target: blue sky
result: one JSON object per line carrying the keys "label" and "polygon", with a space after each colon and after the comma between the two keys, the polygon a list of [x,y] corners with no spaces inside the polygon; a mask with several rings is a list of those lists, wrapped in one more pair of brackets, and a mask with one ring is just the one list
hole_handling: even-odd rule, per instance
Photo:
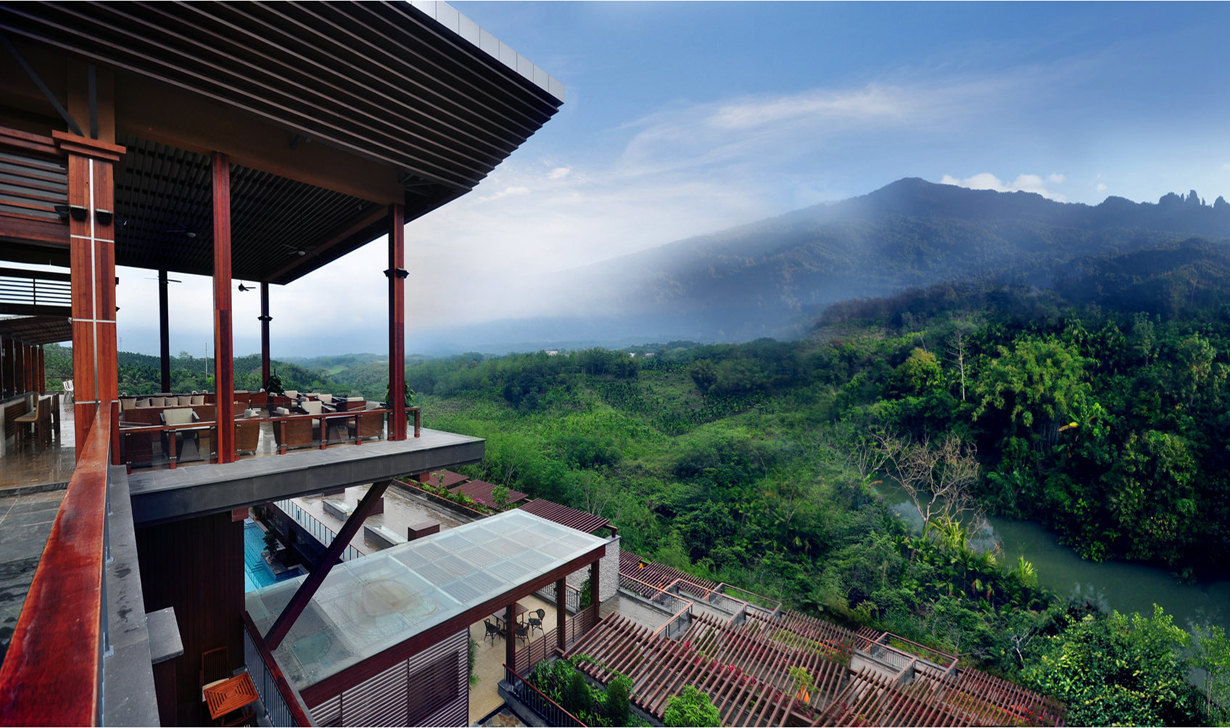
{"label": "blue sky", "polygon": [[[1195,189],[1209,201],[1230,193],[1230,95],[1226,93],[1230,5],[1218,3],[685,3],[455,2],[454,7],[567,85],[567,100],[559,113],[471,194],[407,226],[409,350],[426,341],[427,329],[561,311],[540,276],[826,201],[861,195],[907,175],[982,188],[1032,190],[1061,201],[1096,203],[1111,195],[1152,202],[1167,192]],[[382,351],[384,322],[357,318],[351,308],[327,304],[362,291],[319,295],[352,271],[380,269],[383,243],[376,242],[331,268],[273,292],[275,356],[308,353],[314,333],[324,328],[344,334],[336,344],[352,351]],[[238,297],[236,352],[256,351],[255,302]],[[145,323],[133,322],[130,340],[147,342]],[[186,299],[208,283],[188,281],[181,292]],[[135,307],[149,295],[132,286]],[[172,341],[172,350],[202,348]]]}

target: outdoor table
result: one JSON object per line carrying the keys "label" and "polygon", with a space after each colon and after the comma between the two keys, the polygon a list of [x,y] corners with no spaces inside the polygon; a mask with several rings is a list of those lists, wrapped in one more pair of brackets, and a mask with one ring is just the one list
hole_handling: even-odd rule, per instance
{"label": "outdoor table", "polygon": [[[491,614],[491,617],[495,619],[497,625],[502,630],[504,629],[503,616],[505,612],[505,608],[500,608]],[[527,608],[518,602],[515,605],[515,615],[518,619],[529,610]]]}
{"label": "outdoor table", "polygon": [[228,713],[243,708],[260,698],[251,679],[247,672],[243,672],[238,675],[204,688],[204,697],[209,709],[211,719],[215,720]]}

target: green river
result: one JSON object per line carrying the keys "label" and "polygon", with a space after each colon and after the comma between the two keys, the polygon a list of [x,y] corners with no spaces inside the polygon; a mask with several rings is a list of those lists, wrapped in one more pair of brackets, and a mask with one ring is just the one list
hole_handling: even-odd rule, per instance
{"label": "green river", "polygon": [[[984,549],[999,545],[1006,563],[1013,564],[1022,556],[1034,565],[1040,585],[1061,595],[1092,603],[1107,611],[1151,613],[1153,603],[1158,604],[1175,619],[1175,624],[1189,628],[1194,624],[1216,624],[1230,632],[1230,580],[1184,582],[1167,569],[1123,562],[1093,562],[1082,559],[1072,550],[1060,544],[1054,534],[1037,524],[990,517],[984,530],[971,540],[971,547]],[[877,492],[891,509],[917,530],[921,530],[921,519],[905,492],[893,484],[886,482],[876,486]]]}

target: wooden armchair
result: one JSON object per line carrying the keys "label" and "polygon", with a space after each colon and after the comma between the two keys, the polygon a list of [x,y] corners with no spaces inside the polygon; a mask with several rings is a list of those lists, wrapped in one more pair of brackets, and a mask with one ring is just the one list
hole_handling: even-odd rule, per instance
{"label": "wooden armchair", "polygon": [[[163,446],[168,455],[172,467],[181,462],[200,459],[199,442],[199,431],[188,430],[163,432]],[[163,425],[186,425],[199,421],[199,415],[190,407],[171,409],[164,409],[160,416]],[[171,438],[176,438],[175,442],[171,442]]]}
{"label": "wooden armchair", "polygon": [[[312,419],[305,417],[297,417],[292,419],[277,419],[272,422],[276,446],[280,453],[285,453],[287,449],[313,446],[315,430]],[[281,416],[286,416],[291,414],[286,408],[279,408],[276,413]]]}
{"label": "wooden armchair", "polygon": [[261,421],[259,418],[244,418],[235,420],[235,448],[238,453],[255,454],[258,447]]}
{"label": "wooden armchair", "polygon": [[[357,416],[359,432],[355,433],[355,425],[353,420],[348,420],[347,422],[351,438],[363,439],[378,438],[382,435],[385,417],[385,411],[370,411]],[[369,410],[379,409],[378,403],[368,403]]]}

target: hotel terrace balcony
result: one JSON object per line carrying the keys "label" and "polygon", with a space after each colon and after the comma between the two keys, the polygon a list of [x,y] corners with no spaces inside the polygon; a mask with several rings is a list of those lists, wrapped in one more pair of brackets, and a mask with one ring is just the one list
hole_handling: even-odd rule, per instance
{"label": "hotel terrace balcony", "polygon": [[[330,574],[341,555],[330,552],[278,604],[263,599],[259,617],[244,607],[243,520],[253,506],[361,485],[374,500],[394,479],[482,459],[483,441],[421,427],[404,400],[404,225],[469,191],[558,111],[564,96],[560,83],[444,3],[49,3],[0,5],[0,317],[0,415],[4,421],[2,488],[12,500],[0,525],[0,541],[27,544],[20,557],[34,572],[0,670],[0,724],[203,724],[247,699],[253,648],[275,677],[292,674],[279,667],[336,579],[354,575],[354,563]],[[269,378],[269,341],[276,334],[268,287],[291,283],[380,237],[387,238],[387,304],[376,307],[389,321],[389,400],[373,410],[279,414],[234,391],[231,296],[237,278],[260,283],[263,381]],[[121,402],[117,379],[116,265],[155,271],[160,282],[162,392],[170,392],[167,276],[183,272],[213,278],[214,402],[186,403],[195,420],[181,424],[141,421],[136,403]],[[529,532],[523,546],[531,565],[499,570],[497,583],[456,612],[389,637],[402,659],[437,637],[448,643],[472,612],[511,606],[530,581],[553,580],[565,565],[575,571],[601,556],[602,544],[561,532],[547,545],[550,524]],[[42,346],[72,340],[74,396],[57,400],[44,384]],[[410,543],[416,573],[431,572],[434,551]],[[337,535],[353,536],[369,513],[358,507]],[[310,722],[296,701],[281,722]],[[276,679],[254,689],[281,690],[287,683]]]}

